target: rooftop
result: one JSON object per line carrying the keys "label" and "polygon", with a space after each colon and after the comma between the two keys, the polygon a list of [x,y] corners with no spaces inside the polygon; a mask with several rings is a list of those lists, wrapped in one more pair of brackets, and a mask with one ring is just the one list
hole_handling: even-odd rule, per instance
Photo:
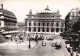
{"label": "rooftop", "polygon": [[6,8],[6,11],[3,7],[3,4],[1,4],[0,13],[4,14],[4,15],[15,18],[17,17],[13,14],[15,13],[11,13],[13,12],[7,10]]}
{"label": "rooftop", "polygon": [[74,8],[70,11],[73,12],[79,12],[80,10],[80,8]]}
{"label": "rooftop", "polygon": [[53,11],[49,9],[49,6],[48,6],[45,8],[46,9],[39,12],[37,13],[55,13]]}

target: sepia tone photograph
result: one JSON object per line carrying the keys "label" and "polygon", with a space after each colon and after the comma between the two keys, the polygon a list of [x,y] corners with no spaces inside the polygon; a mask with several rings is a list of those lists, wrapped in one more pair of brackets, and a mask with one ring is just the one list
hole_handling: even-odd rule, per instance
{"label": "sepia tone photograph", "polygon": [[80,0],[0,0],[0,56],[80,56]]}

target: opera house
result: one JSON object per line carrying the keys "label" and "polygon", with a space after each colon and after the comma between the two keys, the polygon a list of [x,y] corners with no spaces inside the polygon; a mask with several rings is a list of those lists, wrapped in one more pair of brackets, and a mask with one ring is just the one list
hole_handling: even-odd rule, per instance
{"label": "opera house", "polygon": [[60,18],[61,16],[58,9],[57,12],[55,12],[49,9],[48,5],[45,9],[45,10],[38,12],[35,14],[32,13],[32,10],[29,11],[29,15],[28,13],[26,20],[25,18],[25,28],[27,33],[31,33],[32,35],[32,33],[43,34],[58,34],[64,31],[65,27],[65,26],[64,22],[65,24],[64,20],[63,20]]}

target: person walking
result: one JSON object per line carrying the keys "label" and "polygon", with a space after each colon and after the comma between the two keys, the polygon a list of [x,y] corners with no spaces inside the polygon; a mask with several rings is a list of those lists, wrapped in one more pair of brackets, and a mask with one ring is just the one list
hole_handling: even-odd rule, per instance
{"label": "person walking", "polygon": [[36,44],[38,44],[38,35],[36,35],[35,40]]}

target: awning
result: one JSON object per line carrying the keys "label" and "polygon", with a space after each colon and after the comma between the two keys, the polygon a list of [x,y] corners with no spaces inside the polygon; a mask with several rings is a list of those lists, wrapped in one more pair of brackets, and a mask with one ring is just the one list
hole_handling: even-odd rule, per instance
{"label": "awning", "polygon": [[18,33],[20,31],[5,31],[1,33],[3,34],[7,34],[14,33]]}
{"label": "awning", "polygon": [[11,35],[6,35],[7,37],[11,37]]}

